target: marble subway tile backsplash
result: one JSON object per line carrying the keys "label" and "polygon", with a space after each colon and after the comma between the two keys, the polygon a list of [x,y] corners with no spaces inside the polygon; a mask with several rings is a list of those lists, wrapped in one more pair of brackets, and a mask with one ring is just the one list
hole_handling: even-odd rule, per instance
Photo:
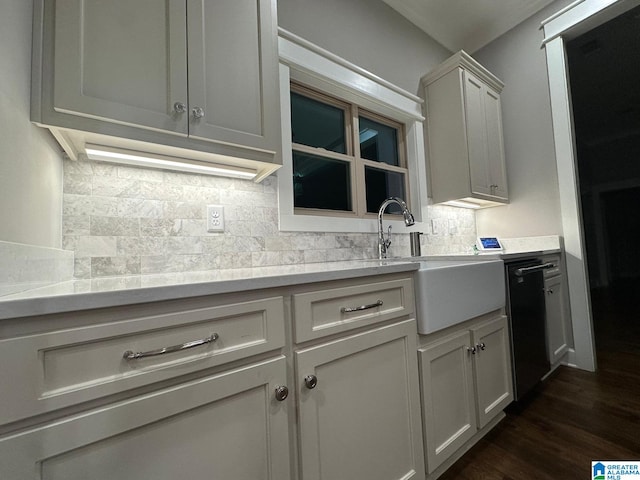
{"label": "marble subway tile backsplash", "polygon": [[[275,177],[269,177],[259,184],[247,181],[96,163],[85,160],[77,161],[66,160],[64,166],[63,247],[75,253],[74,277],[79,279],[115,276],[223,269],[376,258],[377,239],[375,234],[347,234],[300,232],[278,232],[277,182]],[[429,207],[428,216],[447,226],[435,235],[427,231],[422,239],[423,254],[469,253],[475,239],[475,217],[472,211],[448,207]],[[208,204],[224,205],[225,232],[211,233],[206,232],[206,208]],[[395,233],[393,256],[409,256],[409,235]]]}

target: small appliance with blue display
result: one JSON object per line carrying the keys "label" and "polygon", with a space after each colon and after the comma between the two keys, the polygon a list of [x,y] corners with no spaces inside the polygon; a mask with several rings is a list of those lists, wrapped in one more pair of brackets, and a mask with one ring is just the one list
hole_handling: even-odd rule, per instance
{"label": "small appliance with blue display", "polygon": [[480,252],[502,252],[503,248],[502,245],[497,237],[478,237],[477,246]]}

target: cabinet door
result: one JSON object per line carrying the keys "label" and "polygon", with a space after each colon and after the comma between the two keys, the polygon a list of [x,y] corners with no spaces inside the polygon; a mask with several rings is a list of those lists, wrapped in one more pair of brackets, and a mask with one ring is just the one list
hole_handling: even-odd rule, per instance
{"label": "cabinet door", "polygon": [[288,400],[279,403],[274,397],[275,386],[286,378],[285,357],[279,357],[268,361],[197,380],[113,404],[0,439],[0,479],[86,480],[141,479],[167,480],[215,478],[241,480],[270,479],[290,479],[289,447],[287,422]]}
{"label": "cabinet door", "polygon": [[475,393],[474,389],[471,346],[471,334],[467,329],[453,336],[419,350],[419,358],[424,427],[425,447],[428,472],[432,472],[474,435],[477,430]]}
{"label": "cabinet door", "polygon": [[[188,0],[188,15],[190,136],[208,140],[213,140],[273,151],[278,149],[280,127],[278,78],[277,35],[275,0],[242,0],[226,1]],[[193,113],[198,107],[203,115],[198,119]]]}
{"label": "cabinet door", "polygon": [[[415,319],[394,324],[302,350],[296,353],[297,390],[299,395],[299,434],[302,478],[306,480],[349,480],[356,479],[379,480],[424,479],[424,473],[416,353],[416,334]],[[314,375],[318,383],[313,389],[305,386],[304,377]]]}
{"label": "cabinet door", "polygon": [[187,135],[187,114],[174,113],[174,102],[187,102],[186,29],[186,6],[184,0],[108,0],[64,0],[55,3],[54,107],[56,111],[131,125],[174,132]]}
{"label": "cabinet door", "polygon": [[469,153],[469,167],[472,193],[504,200],[508,198],[503,140],[500,95],[470,72],[464,71],[464,79],[465,109],[467,142]]}
{"label": "cabinet door", "polygon": [[485,122],[487,141],[487,160],[489,172],[490,190],[490,195],[506,200],[508,196],[507,182],[504,152],[504,144],[502,128],[501,106],[499,94],[486,86],[484,89],[484,100]]}
{"label": "cabinet door", "polygon": [[563,277],[559,275],[545,280],[546,304],[546,315],[547,337],[549,360],[552,365],[562,358],[568,349],[568,326],[566,322],[564,295],[562,281]]}
{"label": "cabinet door", "polygon": [[464,71],[464,88],[467,143],[469,154],[469,167],[472,193],[487,195],[492,195],[490,173],[486,129],[485,106],[486,85],[470,72]]}
{"label": "cabinet door", "polygon": [[472,330],[472,338],[477,351],[474,357],[474,364],[475,370],[478,428],[483,427],[513,400],[512,374],[509,337],[507,320],[504,315]]}

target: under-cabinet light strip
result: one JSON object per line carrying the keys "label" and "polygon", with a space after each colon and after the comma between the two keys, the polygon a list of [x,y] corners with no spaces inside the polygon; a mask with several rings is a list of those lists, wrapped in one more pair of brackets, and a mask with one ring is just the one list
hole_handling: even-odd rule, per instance
{"label": "under-cabinet light strip", "polygon": [[450,206],[462,208],[473,209],[477,209],[481,208],[481,205],[476,204],[469,202],[461,200],[450,200],[452,201],[443,202],[443,204]]}
{"label": "under-cabinet light strip", "polygon": [[251,180],[255,178],[257,172],[252,170],[216,164],[211,164],[189,160],[123,149],[87,144],[85,147],[85,152],[88,158],[92,160],[111,162],[144,167],[165,169],[182,171],[192,173],[230,177]]}

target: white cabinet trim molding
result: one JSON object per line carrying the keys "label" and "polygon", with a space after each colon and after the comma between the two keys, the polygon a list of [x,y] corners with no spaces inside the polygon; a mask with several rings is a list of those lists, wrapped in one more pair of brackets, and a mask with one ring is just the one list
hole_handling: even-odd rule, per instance
{"label": "white cabinet trim molding", "polygon": [[[279,28],[278,46],[280,62],[288,65],[299,75],[311,75],[318,78],[310,85],[324,89],[333,87],[342,89],[340,96],[349,95],[358,95],[344,99],[358,103],[363,101],[362,95],[369,100],[397,110],[410,117],[420,120],[424,120],[421,109],[422,99],[415,95],[336,55],[286,30]],[[292,73],[292,79],[297,76]]]}

